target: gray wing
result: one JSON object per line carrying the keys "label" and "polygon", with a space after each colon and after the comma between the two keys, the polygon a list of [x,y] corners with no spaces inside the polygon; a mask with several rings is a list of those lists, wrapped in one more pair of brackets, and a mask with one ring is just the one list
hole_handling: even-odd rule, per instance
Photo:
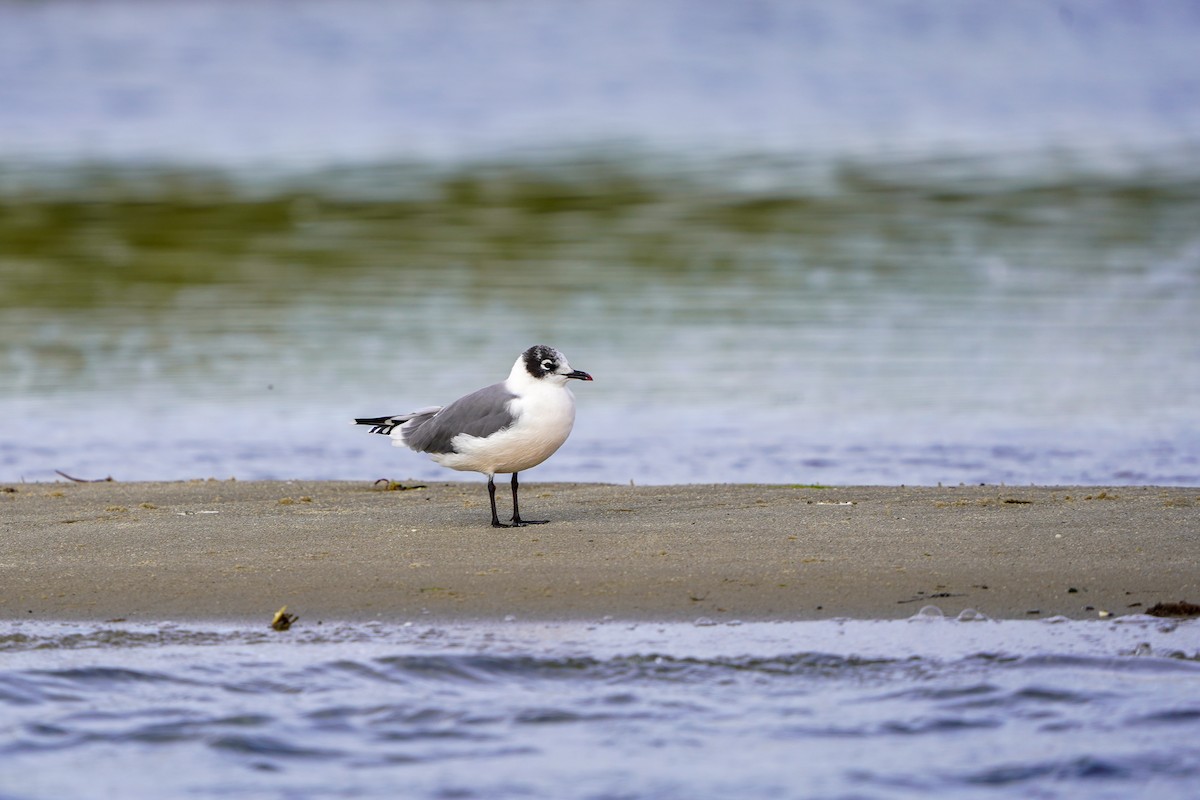
{"label": "gray wing", "polygon": [[404,443],[418,452],[441,453],[455,452],[452,441],[457,436],[463,433],[478,437],[487,437],[512,425],[515,420],[508,407],[509,401],[517,397],[500,382],[460,398],[433,415],[423,418],[415,418],[403,428]]}

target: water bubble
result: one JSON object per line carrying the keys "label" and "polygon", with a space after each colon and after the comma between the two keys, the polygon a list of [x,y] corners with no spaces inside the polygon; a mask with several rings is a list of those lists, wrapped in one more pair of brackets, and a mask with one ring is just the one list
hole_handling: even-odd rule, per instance
{"label": "water bubble", "polygon": [[956,620],[960,622],[971,622],[990,621],[990,618],[981,612],[973,608],[965,608],[957,615]]}
{"label": "water bubble", "polygon": [[919,611],[910,618],[910,620],[942,620],[945,616],[943,611],[937,605],[927,605],[922,607]]}
{"label": "water bubble", "polygon": [[1146,642],[1140,642],[1134,649],[1131,654],[1135,656],[1148,656],[1153,655],[1153,649],[1150,643]]}
{"label": "water bubble", "polygon": [[718,625],[715,621],[709,618],[705,617],[700,617],[695,620],[693,624],[698,627],[706,627]]}

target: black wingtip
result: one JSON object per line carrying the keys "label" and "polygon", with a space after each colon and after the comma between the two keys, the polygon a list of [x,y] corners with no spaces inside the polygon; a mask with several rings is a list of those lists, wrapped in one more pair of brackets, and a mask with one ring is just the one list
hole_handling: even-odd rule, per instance
{"label": "black wingtip", "polygon": [[394,417],[386,417],[368,418],[355,418],[353,425],[367,425],[371,426],[370,433],[382,434],[387,435],[398,425]]}

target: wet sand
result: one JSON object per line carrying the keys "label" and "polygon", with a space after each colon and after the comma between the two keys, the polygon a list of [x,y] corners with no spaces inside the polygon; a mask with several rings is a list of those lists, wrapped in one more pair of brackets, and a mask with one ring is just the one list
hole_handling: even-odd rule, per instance
{"label": "wet sand", "polygon": [[0,484],[0,619],[93,620],[268,620],[284,604],[304,622],[385,618],[567,620],[795,620],[833,618],[904,618],[931,604],[952,616],[970,607],[994,618],[1081,618],[1142,613],[1158,602],[1200,601],[1200,488],[1120,487],[803,487],[740,485],[651,486],[522,483],[522,515],[550,519],[550,524],[503,530],[491,528],[483,482],[432,483],[405,491],[351,482],[247,482],[210,480],[161,483]]}

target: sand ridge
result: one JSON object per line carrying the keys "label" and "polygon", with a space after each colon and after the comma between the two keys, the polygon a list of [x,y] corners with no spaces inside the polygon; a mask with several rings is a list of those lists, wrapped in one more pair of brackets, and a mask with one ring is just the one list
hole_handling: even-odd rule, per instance
{"label": "sand ridge", "polygon": [[835,618],[904,618],[932,603],[951,616],[971,607],[994,618],[1092,617],[1142,613],[1156,603],[1200,599],[1200,489],[1151,487],[814,487],[771,485],[636,486],[523,482],[522,515],[553,520],[549,524],[501,531],[488,526],[487,494],[481,482],[402,483],[407,489],[352,482],[202,481],[0,484],[0,619],[268,620],[284,603],[304,621],[371,619],[478,619],[789,620]]}

